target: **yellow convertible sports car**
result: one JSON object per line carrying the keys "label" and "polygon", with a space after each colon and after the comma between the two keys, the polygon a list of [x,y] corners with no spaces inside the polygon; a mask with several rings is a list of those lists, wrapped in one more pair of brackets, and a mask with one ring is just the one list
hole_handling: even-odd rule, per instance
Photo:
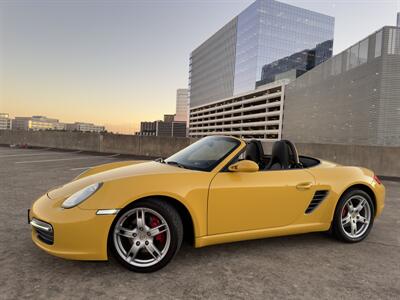
{"label": "yellow convertible sports car", "polygon": [[344,166],[306,156],[298,156],[296,148],[291,142],[283,140],[274,143],[271,155],[265,155],[262,142],[255,140],[247,142],[237,138],[222,136],[210,136],[200,140],[168,158],[136,164],[131,161],[111,163],[89,169],[71,182],[50,191],[37,200],[28,212],[33,241],[37,246],[50,254],[69,259],[88,260],[107,260],[110,253],[126,267],[136,272],[149,272],[158,270],[168,264],[180,248],[184,235],[192,240],[195,247],[245,240],[321,231],[330,231],[339,239],[346,242],[359,242],[369,234],[375,218],[381,214],[384,206],[385,188],[372,171],[358,167]]}

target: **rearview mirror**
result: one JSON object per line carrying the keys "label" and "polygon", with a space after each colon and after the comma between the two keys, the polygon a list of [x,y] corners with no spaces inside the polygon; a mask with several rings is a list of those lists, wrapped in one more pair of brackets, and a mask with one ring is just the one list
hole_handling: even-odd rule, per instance
{"label": "rearview mirror", "polygon": [[228,167],[228,170],[232,172],[256,172],[259,170],[259,166],[253,161],[249,160],[242,160],[233,164]]}

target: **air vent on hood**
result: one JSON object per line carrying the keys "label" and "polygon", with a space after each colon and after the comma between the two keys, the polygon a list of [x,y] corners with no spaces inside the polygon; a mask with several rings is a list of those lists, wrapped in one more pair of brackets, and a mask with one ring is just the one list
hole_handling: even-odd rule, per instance
{"label": "air vent on hood", "polygon": [[315,210],[319,205],[326,197],[328,193],[328,191],[326,190],[318,190],[320,191],[316,191],[307,209],[306,209],[305,213],[308,214]]}

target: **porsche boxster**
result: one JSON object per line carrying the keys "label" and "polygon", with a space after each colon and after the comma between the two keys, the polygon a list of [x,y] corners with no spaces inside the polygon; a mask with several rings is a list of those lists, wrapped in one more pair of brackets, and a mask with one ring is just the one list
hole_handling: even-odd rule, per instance
{"label": "porsche boxster", "polygon": [[150,272],[158,270],[170,262],[179,250],[184,237],[192,241],[195,247],[253,239],[313,232],[329,232],[342,241],[352,243],[361,241],[369,234],[375,218],[381,214],[384,206],[385,189],[377,176],[371,171],[362,167],[345,166],[311,157],[299,155],[293,143],[283,140],[275,142],[269,155],[264,154],[264,144],[257,140],[247,141],[238,138],[223,136],[209,136],[196,142],[166,159],[137,163],[133,161],[121,161],[90,168],[69,183],[51,190],[34,202],[27,215],[32,228],[32,239],[37,246],[50,254],[68,259],[87,260],[107,260],[111,254],[128,269],[139,272]]}

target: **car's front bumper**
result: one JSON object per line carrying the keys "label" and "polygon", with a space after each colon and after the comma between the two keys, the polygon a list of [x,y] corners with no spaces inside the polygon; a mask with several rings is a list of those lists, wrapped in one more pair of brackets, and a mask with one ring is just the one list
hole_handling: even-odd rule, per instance
{"label": "car's front bumper", "polygon": [[[38,247],[50,254],[63,258],[81,260],[107,260],[107,244],[108,234],[115,215],[97,215],[95,210],[86,210],[76,207],[69,209],[62,209],[57,202],[44,195],[37,200],[33,205],[29,213],[29,220],[32,226],[32,240]],[[45,229],[49,228],[46,224],[52,227],[52,231]],[[52,234],[53,240],[49,240]]]}

